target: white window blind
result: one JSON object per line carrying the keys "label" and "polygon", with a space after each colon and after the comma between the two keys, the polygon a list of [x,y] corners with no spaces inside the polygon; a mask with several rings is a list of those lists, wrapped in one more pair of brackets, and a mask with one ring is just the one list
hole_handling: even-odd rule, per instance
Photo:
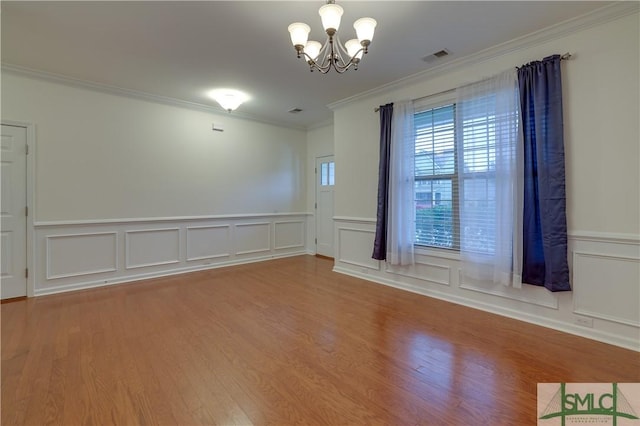
{"label": "white window blind", "polygon": [[441,107],[429,109],[415,114],[414,120],[415,134],[415,180],[416,244],[444,248],[455,249],[459,247],[458,216],[457,210],[458,196],[458,187],[455,128],[455,107],[452,103]]}
{"label": "white window blind", "polygon": [[[496,194],[496,149],[500,152],[500,162],[510,162],[515,155],[515,145],[514,141],[517,137],[517,110],[504,111],[501,116],[496,107],[496,95],[479,96],[464,102],[464,108],[458,111],[458,120],[460,145],[460,172],[462,222],[464,227],[461,240],[463,250],[487,254],[495,253],[497,231],[496,226],[497,211]],[[510,168],[502,167],[498,169],[507,173]]]}
{"label": "white window blind", "polygon": [[[434,247],[466,250],[489,255],[495,253],[497,232],[496,227],[497,210],[496,195],[496,162],[510,161],[515,152],[513,141],[517,136],[517,109],[500,110],[496,106],[496,95],[485,93],[464,102],[463,108],[453,103],[417,112],[414,117],[415,137],[415,182],[416,244]],[[500,163],[497,170],[506,170]],[[501,154],[497,157],[496,150]]]}
{"label": "white window blind", "polygon": [[490,97],[480,97],[465,103],[465,110],[460,123],[462,160],[461,180],[463,197],[461,201],[464,205],[463,211],[472,212],[463,218],[465,225],[462,244],[465,250],[490,254],[494,251],[495,243],[495,227],[493,219],[495,210],[495,119]]}

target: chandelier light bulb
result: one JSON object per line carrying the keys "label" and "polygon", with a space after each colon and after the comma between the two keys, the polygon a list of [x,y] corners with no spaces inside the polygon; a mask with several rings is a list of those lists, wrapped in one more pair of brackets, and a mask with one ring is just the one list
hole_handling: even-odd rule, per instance
{"label": "chandelier light bulb", "polygon": [[361,18],[356,21],[353,26],[356,31],[357,37],[362,45],[362,41],[370,43],[372,40],[377,22],[374,18],[364,17],[366,18]]}
{"label": "chandelier light bulb", "polygon": [[319,14],[321,18],[324,30],[326,31],[333,30],[338,31],[340,24],[341,18],[343,14],[343,9],[341,6],[331,3],[322,6],[319,10]]}
{"label": "chandelier light bulb", "polygon": [[304,53],[305,53],[314,61],[316,61],[319,55],[320,51],[322,47],[321,43],[316,41],[308,41],[304,49]]}
{"label": "chandelier light bulb", "polygon": [[358,60],[362,58],[363,54],[363,50],[359,40],[355,39],[350,39],[352,40],[348,40],[345,44],[345,47],[347,51],[349,56],[358,59]]}
{"label": "chandelier light bulb", "polygon": [[307,43],[309,33],[311,29],[307,24],[296,22],[298,23],[292,23],[288,28],[290,35],[293,46],[305,46]]}

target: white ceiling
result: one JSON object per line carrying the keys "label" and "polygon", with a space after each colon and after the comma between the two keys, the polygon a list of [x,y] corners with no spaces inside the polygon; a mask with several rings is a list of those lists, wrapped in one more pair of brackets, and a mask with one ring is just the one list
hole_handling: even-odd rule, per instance
{"label": "white ceiling", "polygon": [[[343,42],[355,36],[352,24],[359,17],[370,16],[378,21],[375,37],[358,70],[339,75],[333,71],[329,74],[310,73],[306,64],[297,58],[289,39],[287,25],[300,20],[312,26],[311,39],[325,40],[317,10],[325,2],[321,1],[188,1],[26,2],[1,1],[2,63],[57,74],[80,80],[166,97],[217,108],[217,104],[206,96],[208,90],[218,87],[229,87],[247,92],[253,98],[237,110],[238,115],[294,127],[304,128],[332,120],[329,104],[417,73],[444,62],[460,58],[602,7],[611,3],[590,1],[440,1],[337,1],[345,10],[340,30]],[[448,49],[452,54],[438,62],[425,63],[422,58],[441,49]],[[294,107],[303,109],[297,114],[287,113]]]}

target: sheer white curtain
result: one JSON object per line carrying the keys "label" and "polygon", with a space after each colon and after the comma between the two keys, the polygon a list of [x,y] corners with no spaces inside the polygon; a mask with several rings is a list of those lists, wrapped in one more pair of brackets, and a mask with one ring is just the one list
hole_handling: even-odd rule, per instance
{"label": "sheer white curtain", "polygon": [[414,109],[412,101],[394,102],[392,121],[392,131],[389,170],[389,196],[387,250],[387,261],[393,265],[409,265],[414,263],[415,212],[414,201]]}
{"label": "sheer white curtain", "polygon": [[457,89],[456,120],[458,143],[460,210],[460,250],[464,274],[477,280],[490,281],[517,288],[521,287],[523,182],[523,147],[519,116],[519,103],[517,71],[513,69],[485,80]]}

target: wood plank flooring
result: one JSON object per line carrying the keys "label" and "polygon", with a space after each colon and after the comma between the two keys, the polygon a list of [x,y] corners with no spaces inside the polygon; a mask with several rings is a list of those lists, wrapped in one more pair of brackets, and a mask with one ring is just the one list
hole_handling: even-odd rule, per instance
{"label": "wood plank flooring", "polygon": [[536,382],[640,382],[640,357],[639,353],[368,282],[332,272],[332,261],[311,256],[300,256],[97,289],[24,300],[1,305],[2,378],[1,415],[2,425],[160,424],[165,425],[265,425],[314,424],[337,425],[536,425]]}

